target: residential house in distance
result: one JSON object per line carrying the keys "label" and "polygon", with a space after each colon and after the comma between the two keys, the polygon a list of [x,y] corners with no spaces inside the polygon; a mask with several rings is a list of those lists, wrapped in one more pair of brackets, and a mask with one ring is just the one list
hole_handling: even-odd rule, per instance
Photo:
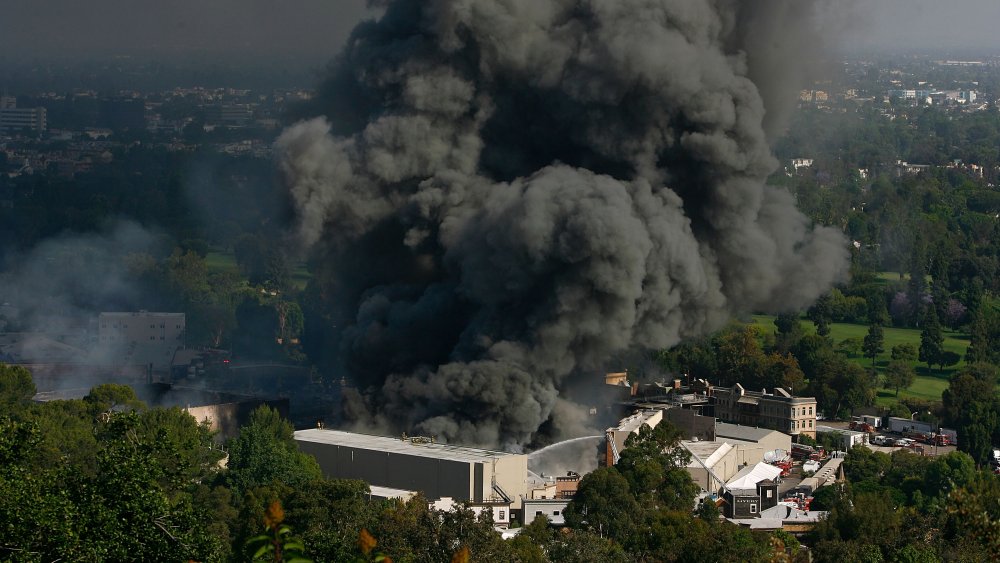
{"label": "residential house in distance", "polygon": [[800,169],[813,167],[812,166],[815,160],[806,158],[792,158],[791,163],[792,169],[797,173]]}

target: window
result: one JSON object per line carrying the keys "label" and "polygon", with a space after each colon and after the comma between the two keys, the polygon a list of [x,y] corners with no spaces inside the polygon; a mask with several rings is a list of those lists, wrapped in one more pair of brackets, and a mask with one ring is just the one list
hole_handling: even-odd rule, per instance
{"label": "window", "polygon": [[811,420],[809,420],[809,428],[812,428],[813,426],[813,421]]}
{"label": "window", "polygon": [[555,516],[559,516],[560,513],[561,512],[557,510],[553,512],[554,517]]}
{"label": "window", "polygon": [[766,492],[766,498],[772,498],[773,492],[772,490],[768,489]]}
{"label": "window", "polygon": [[755,504],[750,504],[750,513],[753,514],[757,513],[757,505]]}
{"label": "window", "polygon": [[812,415],[813,413],[813,408],[811,405],[809,408],[809,413],[807,414]]}
{"label": "window", "polygon": [[535,514],[535,516],[539,516],[543,514],[542,513],[541,511],[536,511]]}
{"label": "window", "polygon": [[501,510],[503,509],[499,510],[499,520],[501,520],[502,521],[506,519],[506,514],[505,510]]}

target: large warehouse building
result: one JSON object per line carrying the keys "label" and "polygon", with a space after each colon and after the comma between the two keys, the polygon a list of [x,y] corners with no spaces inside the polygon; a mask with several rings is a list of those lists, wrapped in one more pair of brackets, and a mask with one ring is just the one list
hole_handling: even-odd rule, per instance
{"label": "large warehouse building", "polygon": [[361,479],[374,486],[422,492],[430,499],[450,497],[456,500],[477,503],[503,502],[510,503],[512,509],[520,509],[522,500],[527,494],[527,456],[430,442],[420,438],[392,438],[317,428],[295,432],[294,436],[300,450],[314,456],[326,476],[334,478]]}

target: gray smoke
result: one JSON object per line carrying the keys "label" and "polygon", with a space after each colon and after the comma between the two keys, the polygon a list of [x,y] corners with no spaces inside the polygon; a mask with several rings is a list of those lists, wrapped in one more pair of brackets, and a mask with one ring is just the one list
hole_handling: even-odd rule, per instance
{"label": "gray smoke", "polygon": [[[426,432],[447,440],[507,447],[582,434],[580,413],[560,398],[560,389],[581,378],[592,378],[610,356],[631,350],[665,348],[721,327],[735,312],[802,308],[846,274],[848,251],[839,231],[810,225],[788,193],[764,185],[775,166],[766,135],[801,70],[799,39],[816,37],[809,3],[787,0],[748,3],[731,0],[401,0],[380,3],[385,15],[357,27],[311,109],[317,117],[291,126],[276,143],[281,165],[299,214],[301,238],[322,257],[321,279],[335,319],[345,321],[338,340],[342,364],[364,391],[348,411],[359,421],[389,429]],[[785,34],[774,22],[807,27]]]}

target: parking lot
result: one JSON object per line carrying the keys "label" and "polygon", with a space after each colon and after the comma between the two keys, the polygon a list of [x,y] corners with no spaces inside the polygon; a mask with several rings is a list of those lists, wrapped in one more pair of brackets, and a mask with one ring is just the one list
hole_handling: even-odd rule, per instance
{"label": "parking lot", "polygon": [[[936,446],[928,444],[919,444],[923,447],[924,455],[930,456],[945,455],[958,449],[955,445],[942,446]],[[869,443],[867,447],[875,451],[889,453],[908,448],[889,446],[877,446]],[[849,429],[850,422],[844,421],[839,421],[823,420],[822,424],[833,428],[844,429]],[[876,435],[880,434],[886,436],[897,438],[903,437],[901,435],[889,432],[876,432]]]}

